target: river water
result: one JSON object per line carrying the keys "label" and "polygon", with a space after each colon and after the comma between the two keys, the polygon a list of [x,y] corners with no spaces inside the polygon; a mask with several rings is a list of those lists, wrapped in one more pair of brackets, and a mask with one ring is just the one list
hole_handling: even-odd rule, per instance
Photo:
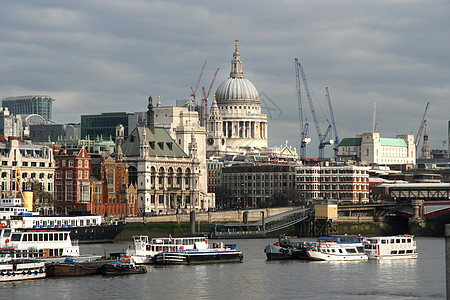
{"label": "river water", "polygon": [[[94,276],[71,278],[51,278],[21,282],[0,284],[0,299],[189,299],[375,299],[445,299],[446,291],[445,266],[445,238],[416,238],[419,255],[417,260],[346,262],[286,261],[267,261],[263,250],[266,244],[275,242],[275,239],[231,240],[223,241],[227,243],[235,243],[244,254],[243,263],[169,266],[147,266],[148,273],[141,275],[113,276]],[[127,248],[127,244],[93,244],[80,246],[82,254],[101,254],[122,251]]]}

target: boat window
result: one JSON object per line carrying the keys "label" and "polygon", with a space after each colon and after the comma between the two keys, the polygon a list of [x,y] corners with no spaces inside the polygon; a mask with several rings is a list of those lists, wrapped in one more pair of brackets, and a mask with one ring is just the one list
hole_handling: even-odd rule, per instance
{"label": "boat window", "polygon": [[33,241],[38,241],[38,234],[36,233],[34,234],[33,235]]}
{"label": "boat window", "polygon": [[12,234],[11,237],[11,241],[19,241],[21,240],[21,236],[23,235],[19,234]]}
{"label": "boat window", "polygon": [[61,240],[62,242],[63,238],[63,233],[59,233],[59,240]]}
{"label": "boat window", "polygon": [[68,233],[64,233],[64,240],[67,240],[68,236]]}
{"label": "boat window", "polygon": [[339,253],[343,253],[342,249],[338,249],[339,251]]}
{"label": "boat window", "polygon": [[357,247],[357,251],[360,253],[364,253],[364,248],[362,247]]}
{"label": "boat window", "polygon": [[41,232],[39,235],[39,241],[43,241],[43,235]]}
{"label": "boat window", "polygon": [[335,249],[331,249],[332,252],[335,253]]}
{"label": "boat window", "polygon": [[53,235],[54,237],[53,233],[50,233],[49,236],[49,241],[53,241]]}
{"label": "boat window", "polygon": [[405,250],[400,250],[399,249],[398,254],[405,254]]}
{"label": "boat window", "polygon": [[48,235],[50,234],[44,234],[44,241],[48,241]]}
{"label": "boat window", "polygon": [[330,251],[330,249],[327,249],[328,254]]}
{"label": "boat window", "polygon": [[391,254],[397,254],[397,250],[393,250],[392,249]]}
{"label": "boat window", "polygon": [[409,253],[413,253],[413,251],[411,250],[406,250],[406,253],[411,254]]}
{"label": "boat window", "polygon": [[381,244],[386,244],[387,242],[387,240],[383,240],[385,239],[381,240]]}
{"label": "boat window", "polygon": [[395,241],[396,240],[392,239],[390,241],[391,245],[393,243],[395,243]]}
{"label": "boat window", "polygon": [[411,243],[411,239],[407,239],[407,242],[410,243]]}
{"label": "boat window", "polygon": [[28,234],[27,236],[27,234],[23,234],[22,242],[23,241],[27,241]]}
{"label": "boat window", "polygon": [[402,243],[406,243],[406,239],[402,239]]}
{"label": "boat window", "polygon": [[357,251],[353,248],[348,248],[346,249],[347,253],[357,253]]}

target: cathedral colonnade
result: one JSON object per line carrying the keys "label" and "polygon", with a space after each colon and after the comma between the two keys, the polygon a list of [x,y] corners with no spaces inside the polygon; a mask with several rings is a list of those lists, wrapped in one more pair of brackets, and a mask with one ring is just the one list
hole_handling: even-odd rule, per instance
{"label": "cathedral colonnade", "polygon": [[225,137],[232,138],[247,138],[266,139],[267,126],[267,122],[253,121],[241,121],[223,121],[223,133]]}

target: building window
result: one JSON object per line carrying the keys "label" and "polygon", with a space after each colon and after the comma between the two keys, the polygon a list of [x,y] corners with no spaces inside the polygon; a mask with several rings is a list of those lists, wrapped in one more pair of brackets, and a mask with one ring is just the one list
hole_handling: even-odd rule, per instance
{"label": "building window", "polygon": [[69,160],[68,167],[74,167],[74,161],[73,160]]}
{"label": "building window", "polygon": [[57,170],[56,173],[56,179],[62,179],[62,171],[61,170]]}
{"label": "building window", "polygon": [[84,173],[84,179],[89,179],[89,173],[90,172],[86,171]]}
{"label": "building window", "polygon": [[84,164],[85,168],[88,168],[89,166],[89,161],[87,160],[85,160]]}
{"label": "building window", "polygon": [[64,167],[66,166],[66,161],[65,160],[61,160],[61,164],[63,168]]}
{"label": "building window", "polygon": [[66,171],[66,179],[72,179],[72,172],[73,171],[70,170]]}
{"label": "building window", "polygon": [[65,187],[66,192],[65,195],[65,200],[68,201],[72,201],[73,197],[72,192],[72,186],[71,184],[67,184]]}

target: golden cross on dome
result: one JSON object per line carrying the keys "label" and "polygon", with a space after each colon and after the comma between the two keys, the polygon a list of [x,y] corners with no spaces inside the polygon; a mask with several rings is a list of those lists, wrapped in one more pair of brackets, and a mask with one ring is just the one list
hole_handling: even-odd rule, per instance
{"label": "golden cross on dome", "polygon": [[237,37],[235,40],[235,51],[238,52],[238,43],[239,41]]}

